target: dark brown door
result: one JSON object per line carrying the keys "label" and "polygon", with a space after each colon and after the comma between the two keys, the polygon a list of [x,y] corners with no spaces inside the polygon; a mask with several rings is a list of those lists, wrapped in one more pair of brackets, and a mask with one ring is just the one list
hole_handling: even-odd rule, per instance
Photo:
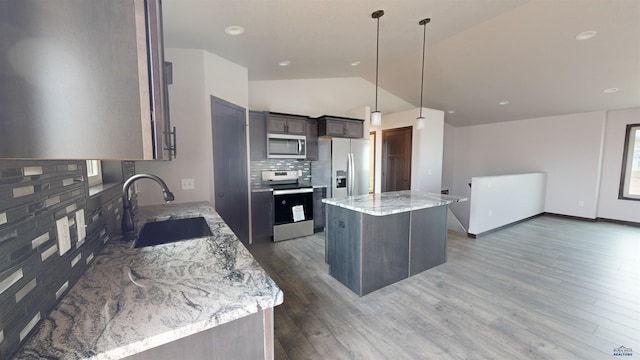
{"label": "dark brown door", "polygon": [[412,127],[405,127],[386,130],[382,130],[382,138],[383,142],[382,151],[382,175],[381,184],[383,192],[391,191],[410,190],[411,184],[411,161],[412,139]]}
{"label": "dark brown door", "polygon": [[246,109],[212,96],[211,99],[214,170],[215,202],[215,209],[240,240],[246,245],[249,241],[249,218],[246,138]]}

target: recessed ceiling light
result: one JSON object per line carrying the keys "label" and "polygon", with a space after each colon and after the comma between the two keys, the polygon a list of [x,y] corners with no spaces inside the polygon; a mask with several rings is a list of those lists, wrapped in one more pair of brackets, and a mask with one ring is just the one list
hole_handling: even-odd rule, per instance
{"label": "recessed ceiling light", "polygon": [[225,29],[225,33],[229,35],[235,36],[243,34],[245,30],[242,26],[233,25],[226,28]]}
{"label": "recessed ceiling light", "polygon": [[448,114],[453,114],[457,112],[454,110],[450,110],[446,112],[450,113]]}
{"label": "recessed ceiling light", "polygon": [[500,100],[499,105],[506,105],[510,103],[509,101],[501,101]]}
{"label": "recessed ceiling light", "polygon": [[355,61],[351,63],[351,66],[356,66],[360,65],[361,62],[359,61]]}
{"label": "recessed ceiling light", "polygon": [[283,66],[287,66],[291,64],[291,61],[285,60],[286,61],[281,61],[279,64],[279,65],[285,67]]}
{"label": "recessed ceiling light", "polygon": [[590,31],[584,31],[575,36],[578,41],[587,40],[593,38],[597,33],[597,32],[593,30],[588,30]]}
{"label": "recessed ceiling light", "polygon": [[619,91],[621,89],[613,87],[615,88],[608,88],[602,91],[605,93],[614,93]]}

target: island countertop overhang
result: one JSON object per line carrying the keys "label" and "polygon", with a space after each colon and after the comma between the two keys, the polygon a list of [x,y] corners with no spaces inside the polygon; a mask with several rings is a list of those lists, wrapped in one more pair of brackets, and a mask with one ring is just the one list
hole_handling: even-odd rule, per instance
{"label": "island countertop overhang", "polygon": [[323,199],[322,202],[328,205],[332,205],[375,216],[383,216],[400,213],[441,206],[448,205],[453,203],[467,201],[469,198],[458,196],[405,190],[405,191],[386,192],[380,193],[355,196],[339,199],[333,198]]}

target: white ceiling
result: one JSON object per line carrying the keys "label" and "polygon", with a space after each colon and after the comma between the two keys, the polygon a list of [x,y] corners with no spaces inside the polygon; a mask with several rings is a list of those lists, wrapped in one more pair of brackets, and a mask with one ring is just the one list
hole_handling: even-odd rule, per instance
{"label": "white ceiling", "polygon": [[[380,20],[380,87],[418,107],[420,103],[420,79],[423,29],[417,21],[429,17],[432,21],[427,27],[424,106],[447,111],[455,110],[454,114],[447,113],[445,119],[450,124],[460,126],[592,111],[640,107],[640,0],[164,0],[165,47],[201,48],[248,68],[250,80],[321,78],[359,76],[375,83],[376,21],[370,17],[373,11],[383,9],[386,13]],[[224,29],[231,25],[242,25],[246,30],[243,35],[234,37],[225,34]],[[576,41],[576,34],[586,30],[595,30],[598,34],[590,40]],[[602,90],[614,87],[621,89],[618,93],[606,94]],[[378,108],[385,113],[384,99],[380,98]],[[277,64],[282,60],[292,61],[286,68]],[[361,61],[359,66],[350,66],[353,61]],[[509,105],[498,105],[503,100],[509,101]]]}

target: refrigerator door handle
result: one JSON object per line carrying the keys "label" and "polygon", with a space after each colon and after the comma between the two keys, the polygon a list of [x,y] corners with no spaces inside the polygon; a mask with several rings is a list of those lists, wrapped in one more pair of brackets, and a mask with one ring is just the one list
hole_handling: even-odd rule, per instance
{"label": "refrigerator door handle", "polygon": [[354,178],[354,168],[353,155],[352,153],[348,153],[348,163],[347,184],[347,192],[348,196],[353,196]]}

